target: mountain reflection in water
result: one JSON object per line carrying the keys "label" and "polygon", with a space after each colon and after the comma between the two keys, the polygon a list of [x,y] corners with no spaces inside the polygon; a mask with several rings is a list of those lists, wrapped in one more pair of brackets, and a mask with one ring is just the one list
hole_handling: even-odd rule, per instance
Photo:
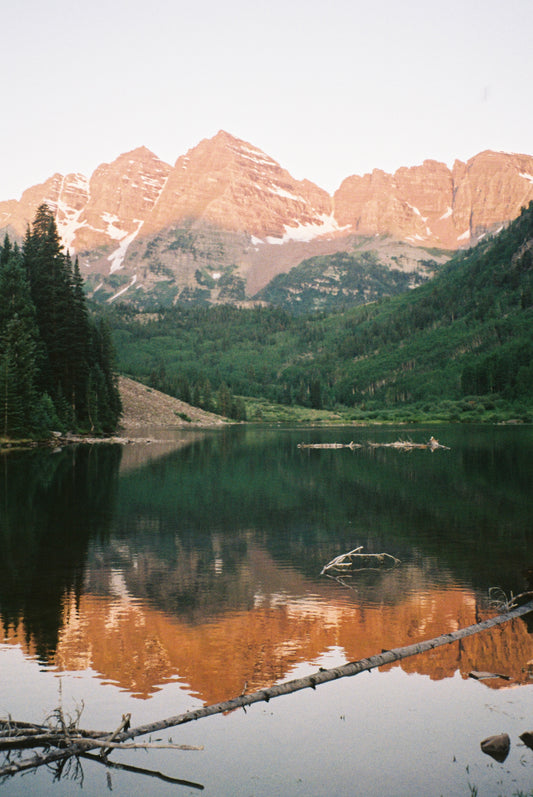
{"label": "mountain reflection in water", "polygon": [[[39,452],[4,457],[2,490],[0,592],[3,639],[60,671],[93,670],[99,677],[144,700],[169,681],[176,681],[207,704],[283,680],[296,665],[314,662],[334,648],[350,661],[459,629],[488,616],[487,589],[498,584],[515,593],[522,589],[522,570],[532,557],[531,434],[446,429],[448,452],[401,454],[395,451],[298,451],[296,443],[306,434],[308,439],[331,439],[332,431],[249,430],[182,437],[156,457],[154,448],[138,446],[124,469],[120,446],[81,446],[55,455]],[[529,683],[533,644],[526,622],[520,620],[401,662],[402,669],[440,679],[477,670],[506,674],[515,683]],[[318,573],[333,556],[359,544],[369,551],[387,551],[402,559],[398,569],[357,573],[344,585]],[[334,430],[335,437],[362,435],[395,438],[390,430]],[[484,682],[495,687],[509,684],[500,679]]]}
{"label": "mountain reflection in water", "polygon": [[[418,595],[400,606],[365,608],[327,602],[320,599],[292,600],[284,595],[277,605],[261,606],[246,612],[229,612],[203,624],[191,625],[129,599],[107,599],[88,594],[65,605],[63,625],[56,650],[49,662],[59,671],[93,670],[105,682],[110,682],[139,698],[148,698],[166,682],[176,680],[207,704],[216,702],[269,685],[286,677],[296,664],[315,661],[332,647],[340,649],[347,661],[354,661],[380,651],[429,638],[472,624],[479,619],[474,594],[458,590],[436,591]],[[464,678],[473,669],[509,675],[514,683],[529,683],[527,662],[533,658],[533,642],[524,622],[516,620],[491,633],[487,632],[400,662],[403,671],[429,675],[433,680],[450,677],[458,670]],[[7,631],[3,643],[20,644],[28,656],[35,655],[35,646],[19,632]],[[489,686],[508,686],[507,680],[496,679],[484,681]]]}

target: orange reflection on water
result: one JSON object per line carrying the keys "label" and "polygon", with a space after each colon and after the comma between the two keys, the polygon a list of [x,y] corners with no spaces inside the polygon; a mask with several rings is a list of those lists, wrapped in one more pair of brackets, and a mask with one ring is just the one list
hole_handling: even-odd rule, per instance
{"label": "orange reflection on water", "polygon": [[[317,596],[295,599],[280,595],[270,597],[249,610],[229,611],[208,621],[192,624],[148,606],[128,596],[117,598],[88,595],[66,603],[58,646],[51,663],[60,671],[92,669],[103,679],[140,698],[148,698],[163,684],[176,679],[207,704],[269,685],[278,680],[286,678],[295,664],[314,663],[331,648],[341,649],[348,661],[357,660],[390,648],[398,647],[434,637],[475,623],[481,620],[473,593],[459,589],[441,589],[415,594],[396,605],[364,606]],[[398,665],[408,672],[416,672],[438,679],[450,677],[458,670],[465,678],[472,669],[509,675],[512,683],[529,683],[528,662],[533,659],[533,641],[524,622],[519,619],[452,644],[404,660]],[[5,634],[4,642],[21,645],[28,656],[34,655],[32,641],[26,642],[22,629]],[[498,680],[484,681],[491,686],[508,685],[508,681]]]}

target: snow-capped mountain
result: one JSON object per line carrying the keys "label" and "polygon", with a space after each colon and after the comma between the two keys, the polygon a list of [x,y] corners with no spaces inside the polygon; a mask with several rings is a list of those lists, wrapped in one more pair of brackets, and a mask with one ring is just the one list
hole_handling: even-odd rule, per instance
{"label": "snow-capped mountain", "polygon": [[[20,239],[42,201],[55,209],[58,228],[66,247],[78,256],[90,291],[103,299],[142,297],[166,303],[179,299],[245,302],[279,273],[284,273],[307,257],[352,250],[355,244],[372,248],[371,240],[361,245],[361,237],[388,236],[396,246],[393,266],[411,269],[428,257],[426,248],[454,249],[471,245],[517,216],[521,207],[533,200],[533,157],[487,151],[451,168],[434,160],[389,174],[376,169],[369,175],[347,177],[333,196],[307,180],[297,181],[275,161],[253,145],[222,131],[197,145],[170,166],[143,147],[119,156],[113,163],[100,165],[88,180],[82,174],[58,175],[24,192],[20,200],[0,201],[0,229]],[[403,242],[410,255],[398,258],[397,242]]]}

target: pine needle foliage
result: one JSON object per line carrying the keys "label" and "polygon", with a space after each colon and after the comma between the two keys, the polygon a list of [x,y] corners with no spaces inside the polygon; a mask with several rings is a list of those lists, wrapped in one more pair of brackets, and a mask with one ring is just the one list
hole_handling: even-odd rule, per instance
{"label": "pine needle foliage", "polygon": [[63,251],[53,212],[44,204],[38,208],[32,225],[28,227],[21,252],[6,236],[0,252],[0,404],[2,411],[1,433],[3,437],[44,436],[52,430],[101,433],[114,431],[121,412],[121,405],[114,369],[110,335],[101,323],[97,324],[89,317],[78,262],[72,263],[69,253]]}

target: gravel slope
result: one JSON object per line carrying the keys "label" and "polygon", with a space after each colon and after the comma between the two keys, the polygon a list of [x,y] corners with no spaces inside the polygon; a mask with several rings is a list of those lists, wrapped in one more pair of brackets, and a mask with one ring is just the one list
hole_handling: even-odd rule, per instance
{"label": "gravel slope", "polygon": [[143,427],[173,428],[214,427],[230,423],[225,418],[202,410],[144,385],[126,377],[120,376],[119,381],[119,388],[123,405],[123,414],[119,428],[121,432],[131,433]]}

